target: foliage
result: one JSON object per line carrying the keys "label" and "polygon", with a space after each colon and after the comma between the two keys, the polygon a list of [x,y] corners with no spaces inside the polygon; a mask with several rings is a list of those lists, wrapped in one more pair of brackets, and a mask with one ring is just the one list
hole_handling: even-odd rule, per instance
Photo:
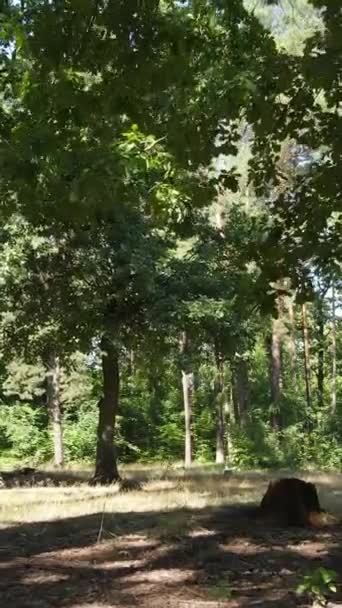
{"label": "foliage", "polygon": [[337,574],[336,572],[322,567],[303,577],[303,582],[298,585],[297,590],[298,595],[304,593],[309,595],[320,605],[325,605],[327,593],[335,593],[337,590],[336,586]]}
{"label": "foliage", "polygon": [[0,411],[0,423],[2,440],[5,442],[1,447],[14,456],[36,462],[43,462],[50,459],[52,452],[52,448],[47,429],[47,419],[46,412],[40,408],[33,407],[29,404],[17,403],[9,405],[1,404]]}
{"label": "foliage", "polygon": [[[60,386],[66,459],[79,460],[95,457],[97,404],[105,386],[101,386],[99,342],[107,331],[119,357],[121,378],[116,445],[121,461],[182,458],[184,417],[180,381],[182,369],[195,374],[192,425],[195,458],[214,459],[219,407],[224,410],[224,437],[233,465],[240,468],[272,466],[340,466],[342,426],[340,364],[342,339],[339,298],[341,287],[341,121],[339,85],[341,78],[341,13],[339,3],[320,0],[248,1],[87,1],[64,3],[31,0],[27,2],[6,1],[0,20],[0,273],[1,297],[0,449],[40,461],[51,457],[51,440],[47,426],[45,360],[51,348],[58,354],[62,368]],[[279,373],[276,379],[273,346],[275,323],[280,331]],[[186,353],[179,353],[179,336],[186,331],[190,345]],[[279,429],[271,427],[272,411],[279,410]],[[308,328],[304,328],[301,312],[303,302],[307,304]],[[336,293],[332,312],[330,288],[333,282]],[[279,399],[274,398],[274,379],[278,381]],[[333,412],[330,403],[333,394],[336,406]]]}

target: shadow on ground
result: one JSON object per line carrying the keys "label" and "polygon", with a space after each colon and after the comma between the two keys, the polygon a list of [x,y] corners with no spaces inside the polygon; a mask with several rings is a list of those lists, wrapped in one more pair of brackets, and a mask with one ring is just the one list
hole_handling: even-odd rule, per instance
{"label": "shadow on ground", "polygon": [[[101,513],[71,518],[65,517],[55,521],[18,525],[0,530],[0,597],[5,608],[104,608],[120,606],[163,607],[186,606],[182,601],[193,600],[187,606],[205,606],[203,602],[216,599],[227,600],[221,606],[245,608],[252,607],[277,608],[308,605],[304,599],[299,600],[293,592],[301,575],[320,566],[328,567],[342,573],[342,559],[341,552],[342,530],[338,527],[317,531],[302,529],[266,529],[264,523],[251,519],[250,508],[230,507],[229,508],[192,510],[180,509],[170,511],[141,513]],[[336,599],[342,601],[342,594],[338,593]]]}

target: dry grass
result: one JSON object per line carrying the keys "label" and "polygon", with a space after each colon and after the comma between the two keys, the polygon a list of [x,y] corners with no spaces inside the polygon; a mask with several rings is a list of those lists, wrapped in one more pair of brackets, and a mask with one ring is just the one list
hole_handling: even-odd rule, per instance
{"label": "dry grass", "polygon": [[[270,475],[255,473],[236,474],[227,478],[218,472],[210,472],[205,468],[196,468],[189,473],[177,468],[169,469],[138,467],[128,467],[124,472],[125,477],[143,480],[142,490],[121,493],[116,486],[103,488],[99,487],[93,488],[84,483],[77,483],[70,487],[27,488],[0,490],[0,526],[7,527],[19,523],[56,520],[67,517],[76,517],[105,511],[111,513],[149,512],[149,513],[179,509],[198,509],[250,503],[256,503],[260,500],[269,480],[280,475],[274,474]],[[338,515],[342,513],[342,475],[334,474],[304,474],[296,473],[300,476],[317,484],[322,505],[329,511]]]}
{"label": "dry grass", "polygon": [[[122,493],[117,486],[107,488],[91,487],[79,481],[88,477],[80,471],[72,471],[73,485],[0,490],[0,595],[8,608],[112,608],[209,607],[246,608],[252,606],[287,608],[303,608],[308,605],[304,599],[300,604],[293,592],[304,573],[319,565],[342,572],[341,551],[342,533],[341,525],[321,530],[309,529],[274,529],[247,517],[248,510],[220,509],[216,507],[258,503],[270,478],[280,476],[252,472],[225,477],[216,467],[194,468],[186,474],[181,467],[126,467],[122,476],[142,481],[142,489]],[[342,475],[311,474],[295,473],[301,477],[317,483],[322,506],[339,516],[342,512]],[[338,600],[342,600],[342,589],[338,586]],[[65,471],[65,478],[70,477],[70,471]],[[57,474],[45,471],[50,477]]]}

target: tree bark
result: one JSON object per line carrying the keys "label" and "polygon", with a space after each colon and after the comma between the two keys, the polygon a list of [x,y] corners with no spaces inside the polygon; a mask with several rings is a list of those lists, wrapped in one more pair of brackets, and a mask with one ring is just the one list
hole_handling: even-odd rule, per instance
{"label": "tree bark", "polygon": [[233,447],[232,443],[231,430],[231,423],[234,421],[239,423],[236,418],[234,402],[233,393],[233,387],[231,374],[229,374],[230,377],[224,390],[224,398],[223,402],[224,420],[226,440],[226,444],[225,465],[229,467],[232,466]]}
{"label": "tree bark", "polygon": [[283,387],[282,366],[282,320],[281,316],[282,312],[282,308],[278,300],[278,319],[272,319],[272,327],[269,353],[270,351],[270,373],[271,395],[271,414],[270,418],[271,426],[274,431],[279,431],[281,427],[281,418],[280,407]]}
{"label": "tree bark", "polygon": [[332,365],[332,377],[331,400],[331,413],[335,416],[336,410],[337,399],[336,394],[337,372],[336,351],[337,351],[336,346],[337,327],[336,326],[336,298],[335,285],[333,281],[332,288],[332,341],[331,345]]}
{"label": "tree bark", "polygon": [[288,301],[288,312],[289,324],[288,345],[288,349],[290,361],[290,366],[292,375],[294,380],[297,381],[297,353],[295,337],[295,324],[294,305],[293,300],[289,298]]}
{"label": "tree bark", "polygon": [[248,417],[249,404],[250,398],[249,382],[248,365],[247,361],[243,357],[239,357],[236,362],[235,370],[236,374],[235,378],[236,400],[236,406],[237,406],[239,422],[240,422],[242,426],[246,425]]}
{"label": "tree bark", "polygon": [[118,409],[119,391],[119,356],[116,348],[111,338],[104,334],[101,341],[102,359],[103,389],[103,396],[100,400],[98,405],[99,409],[99,414],[97,436],[97,444],[95,473],[92,482],[102,484],[108,484],[112,483],[120,478],[117,468],[115,445],[114,446],[115,422]]}
{"label": "tree bark", "polygon": [[304,349],[304,373],[305,377],[306,397],[308,412],[311,413],[311,371],[310,350],[309,331],[308,322],[307,307],[304,302],[302,305],[302,329]]}
{"label": "tree bark", "polygon": [[193,388],[194,380],[193,373],[187,373],[182,370],[183,403],[184,403],[185,431],[185,468],[191,467],[192,461],[192,416],[192,410]]}
{"label": "tree bark", "polygon": [[59,359],[54,350],[51,350],[46,357],[46,398],[53,438],[54,456],[54,465],[57,467],[62,467],[64,460],[63,438],[62,419],[62,415],[60,399],[60,370]]}
{"label": "tree bark", "polygon": [[192,411],[193,401],[194,379],[193,372],[188,370],[188,365],[186,360],[188,355],[189,343],[186,332],[182,332],[180,339],[180,352],[183,360],[182,363],[182,379],[183,401],[185,424],[185,434],[184,457],[184,464],[185,468],[191,467],[192,461]]}
{"label": "tree bark", "polygon": [[224,410],[222,400],[222,395],[219,396],[221,397],[218,401],[216,415],[217,413],[216,430],[216,453],[215,460],[216,464],[225,464],[226,458],[226,452],[225,431],[224,414]]}
{"label": "tree bark", "polygon": [[225,439],[226,435],[225,412],[224,395],[224,366],[222,358],[216,348],[215,356],[216,362],[216,377],[215,384],[216,406],[216,455],[215,460],[216,464],[225,464],[226,458],[226,449],[227,447]]}
{"label": "tree bark", "polygon": [[324,408],[324,334],[325,322],[323,308],[323,302],[319,299],[318,306],[318,356],[317,379],[317,394],[319,407]]}

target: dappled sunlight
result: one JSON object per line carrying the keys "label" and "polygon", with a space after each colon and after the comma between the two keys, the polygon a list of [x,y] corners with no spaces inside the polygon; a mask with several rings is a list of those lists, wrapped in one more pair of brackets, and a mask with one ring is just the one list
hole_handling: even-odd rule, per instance
{"label": "dappled sunlight", "polygon": [[[38,596],[43,592],[47,602],[55,596],[60,585],[64,585],[63,598],[52,605],[56,608],[80,606],[94,605],[129,606],[141,605],[145,608],[167,605],[169,599],[193,602],[195,607],[229,592],[230,598],[227,607],[246,608],[250,606],[270,605],[291,606],[298,577],[317,563],[333,563],[336,569],[341,562],[338,546],[342,541],[342,529],[327,531],[269,528],[250,519],[243,507],[230,502],[229,493],[225,505],[217,506],[215,494],[206,498],[207,504],[190,507],[191,501],[195,502],[203,488],[202,482],[197,493],[193,492],[187,507],[183,507],[185,491],[179,488],[181,506],[170,507],[175,489],[167,485],[167,492],[135,492],[105,498],[116,509],[74,516],[60,513],[56,520],[44,520],[45,505],[41,505],[41,518],[36,523],[20,522],[0,531],[0,548],[1,581],[12,589],[8,608],[31,608],[26,599],[27,589]],[[153,496],[157,498],[152,510],[142,510]],[[129,504],[124,511],[122,500],[127,500]],[[235,482],[230,479],[227,488]]]}

